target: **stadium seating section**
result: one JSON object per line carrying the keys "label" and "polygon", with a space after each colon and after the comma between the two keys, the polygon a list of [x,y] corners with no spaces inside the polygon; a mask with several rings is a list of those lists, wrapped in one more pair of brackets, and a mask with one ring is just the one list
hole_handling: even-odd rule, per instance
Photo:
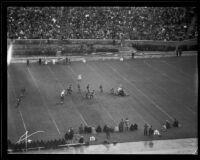
{"label": "stadium seating section", "polygon": [[172,41],[197,38],[197,12],[195,7],[26,7],[9,7],[7,12],[8,16],[7,25],[8,23],[8,37],[14,39],[120,39],[120,35],[123,34],[125,39],[136,40],[161,40]]}

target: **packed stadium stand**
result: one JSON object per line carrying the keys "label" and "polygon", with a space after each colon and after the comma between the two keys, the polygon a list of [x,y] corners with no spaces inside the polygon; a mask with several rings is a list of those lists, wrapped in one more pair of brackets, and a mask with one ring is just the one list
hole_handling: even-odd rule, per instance
{"label": "packed stadium stand", "polygon": [[60,37],[63,39],[120,39],[120,33],[124,35],[125,39],[136,40],[161,40],[172,41],[188,39],[192,39],[197,37],[197,22],[196,7],[30,7],[25,8],[23,7],[9,7],[7,12],[8,16],[8,37],[14,39],[59,39]]}

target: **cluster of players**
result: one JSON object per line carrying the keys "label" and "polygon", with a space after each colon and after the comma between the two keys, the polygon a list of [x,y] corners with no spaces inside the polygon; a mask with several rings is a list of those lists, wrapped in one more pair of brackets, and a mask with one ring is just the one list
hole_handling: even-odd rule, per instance
{"label": "cluster of players", "polygon": [[[122,86],[121,84],[116,90],[113,88],[111,88],[110,93],[111,95],[120,96],[127,96],[129,95]],[[66,88],[68,89],[63,89],[60,94],[60,103],[62,104],[64,103],[64,99],[65,95],[71,95],[72,93],[72,86],[70,83],[68,87]],[[86,87],[86,91],[85,96],[86,99],[93,99],[95,95],[95,90],[90,88],[90,87],[89,83]],[[79,82],[77,85],[77,89],[80,94],[81,92],[81,87]],[[103,93],[103,87],[101,83],[99,87],[101,93]]]}
{"label": "cluster of players", "polygon": [[[68,89],[63,89],[60,94],[61,105],[62,104],[64,103],[64,99],[65,95],[71,95],[72,93],[72,85],[71,84],[66,88]],[[90,86],[89,83],[86,87],[86,92],[85,97],[86,99],[90,99],[94,98],[95,92],[94,88],[91,92],[90,90]],[[81,87],[79,83],[77,85],[78,92],[81,93]]]}

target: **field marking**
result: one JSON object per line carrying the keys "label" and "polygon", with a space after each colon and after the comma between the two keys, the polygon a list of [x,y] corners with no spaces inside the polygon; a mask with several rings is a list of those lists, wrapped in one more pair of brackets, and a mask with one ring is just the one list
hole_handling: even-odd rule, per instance
{"label": "field marking", "polygon": [[[139,101],[141,100],[136,96],[133,97],[136,99],[137,102],[138,100],[137,104],[142,104],[142,106],[146,106],[146,103],[145,105],[143,101]],[[147,120],[146,122],[145,120],[138,111],[138,114],[137,114],[139,117],[143,122],[148,124]],[[135,111],[137,112],[136,109],[132,108],[134,107],[128,107]],[[134,95],[136,94],[132,91],[132,92]],[[131,100],[133,101],[132,98]],[[107,66],[108,66],[108,65],[107,64]],[[128,104],[128,106],[129,106],[129,105]],[[156,117],[156,119],[157,119],[157,118]]]}
{"label": "field marking", "polygon": [[23,135],[22,135],[18,141],[15,143],[18,143],[26,139],[27,139],[33,135],[37,133],[43,132],[45,131],[37,131],[31,134],[26,136],[25,138],[21,139],[24,135],[25,136],[26,133],[29,133],[27,132]]}
{"label": "field marking", "polygon": [[[85,119],[84,119],[82,114],[80,113],[76,107],[75,107],[77,111],[77,112],[80,116],[83,122],[88,126],[89,126]],[[75,76],[76,78],[76,74],[72,69],[70,65],[69,68],[70,68],[72,72]],[[67,73],[65,69],[64,67],[64,70],[62,66],[61,68],[65,71],[63,72]],[[75,81],[76,81],[76,79],[72,77]],[[73,102],[72,101],[72,103],[73,103]]]}
{"label": "field marking", "polygon": [[25,131],[27,131],[27,130],[23,117],[21,112],[19,108],[20,115],[23,123],[24,129],[25,127]]}
{"label": "field marking", "polygon": [[59,89],[60,91],[63,87],[62,88],[63,84],[62,86],[61,84],[58,80],[56,76],[54,76],[54,74],[52,70],[51,70],[49,66],[47,66],[47,69],[50,71],[58,85],[59,85]]}
{"label": "field marking", "polygon": [[[103,109],[109,117],[114,123],[116,126],[117,124],[116,122],[111,115],[105,108],[106,107],[102,107],[103,106],[99,103],[101,107],[102,108],[103,108]],[[76,74],[74,70],[73,70],[71,66],[69,66],[71,70],[74,74]],[[88,65],[90,64],[86,64]],[[91,66],[89,66],[89,67],[90,67]],[[95,72],[96,74],[96,71]]]}
{"label": "field marking", "polygon": [[[164,94],[168,95],[170,94],[166,91],[165,90],[165,89],[156,83],[150,83],[156,86],[162,90],[164,92],[166,93]],[[191,108],[192,107],[189,107],[185,106],[185,108],[189,110],[191,112],[196,115],[196,111],[195,113]],[[154,82],[151,80],[151,79],[143,77],[144,78],[147,80]],[[136,71],[135,72],[139,73],[138,72],[138,71],[133,68],[135,67],[131,68]],[[173,98],[175,101],[179,103],[177,100],[178,99]],[[131,66],[127,63],[124,64],[128,65],[129,67]]]}
{"label": "field marking", "polygon": [[[119,125],[117,123],[107,109],[105,109],[104,104],[102,108],[102,104],[99,103],[101,107],[102,109],[103,107],[103,109],[110,118],[114,123],[115,125]],[[98,78],[99,76],[102,80],[103,79],[103,81],[107,82],[106,81],[99,75],[95,69],[88,64],[86,64],[88,67],[96,73],[97,76],[98,74]]]}
{"label": "field marking", "polygon": [[[143,117],[138,113],[139,118],[145,123],[147,123],[147,121],[145,121]],[[99,75],[99,77],[100,77],[109,85],[111,84],[107,82],[104,78]],[[93,71],[95,71],[97,73],[95,69],[92,67],[91,67]],[[134,108],[130,107],[128,108],[130,108],[135,111],[136,111]],[[88,65],[89,65],[89,64],[88,63]]]}
{"label": "field marking", "polygon": [[[59,82],[51,68],[48,66],[47,67],[52,74],[55,80],[57,81],[61,88],[62,88],[62,86],[60,82]],[[84,124],[88,126],[87,122],[85,120],[82,115],[78,110],[76,107],[74,107],[77,112],[84,123]]]}
{"label": "field marking", "polygon": [[[89,65],[91,64],[87,64],[91,70],[93,70],[102,80],[103,78],[103,82],[104,80],[108,85],[109,87],[110,85],[111,84],[107,82],[104,78],[100,76],[100,73],[99,75],[96,69],[95,69],[91,66]],[[143,117],[138,113],[138,115],[143,122],[146,123],[148,123],[143,119],[145,118],[141,118]],[[136,111],[134,108],[130,107],[132,109],[135,111]]]}
{"label": "field marking", "polygon": [[57,125],[55,120],[51,114],[47,105],[45,102],[45,100],[43,98],[39,88],[35,79],[28,67],[27,68],[29,75],[30,73],[31,78],[35,85],[39,93],[43,103],[45,106],[51,119],[53,123],[56,128],[57,132],[58,130],[59,135],[61,135],[60,131]]}
{"label": "field marking", "polygon": [[169,115],[165,110],[160,107],[158,106],[160,105],[158,105],[145,94],[138,88],[133,84],[126,78],[122,76],[121,75],[118,71],[111,66],[108,66],[116,73],[123,79],[131,85],[139,92],[144,96],[147,98],[145,99],[148,99],[153,105],[154,103],[154,106],[162,112],[169,118],[172,120],[174,120],[174,118]]}
{"label": "field marking", "polygon": [[180,72],[184,74],[184,76],[185,74],[187,78],[190,78],[191,76],[180,69],[178,69],[178,67],[172,64],[170,64],[167,62],[163,60],[160,62],[162,62],[170,66]]}
{"label": "field marking", "polygon": [[[154,70],[155,70],[161,74],[162,75],[163,75],[174,82],[178,84],[182,84],[185,88],[186,86],[184,84],[180,83],[182,81],[179,82],[176,80],[172,78],[168,75],[165,73],[163,72],[165,71],[161,71],[158,69],[149,64],[144,60],[143,63],[145,64]],[[193,93],[193,91],[189,88],[187,87],[186,89],[189,91]]]}
{"label": "field marking", "polygon": [[[25,130],[25,132],[27,132],[27,128],[24,120],[23,117],[22,113],[19,107],[17,108],[20,114],[21,119]],[[17,99],[15,88],[12,89],[14,90],[11,89],[14,94],[14,95]],[[8,71],[8,75],[10,79],[11,83],[14,83],[12,81],[12,77],[11,79]]]}

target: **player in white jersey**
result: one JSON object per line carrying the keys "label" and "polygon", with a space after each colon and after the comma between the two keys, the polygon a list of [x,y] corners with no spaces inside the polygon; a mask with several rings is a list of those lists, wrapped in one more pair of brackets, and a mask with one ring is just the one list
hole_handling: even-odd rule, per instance
{"label": "player in white jersey", "polygon": [[63,103],[65,94],[65,90],[62,90],[61,94],[60,95],[61,103]]}

